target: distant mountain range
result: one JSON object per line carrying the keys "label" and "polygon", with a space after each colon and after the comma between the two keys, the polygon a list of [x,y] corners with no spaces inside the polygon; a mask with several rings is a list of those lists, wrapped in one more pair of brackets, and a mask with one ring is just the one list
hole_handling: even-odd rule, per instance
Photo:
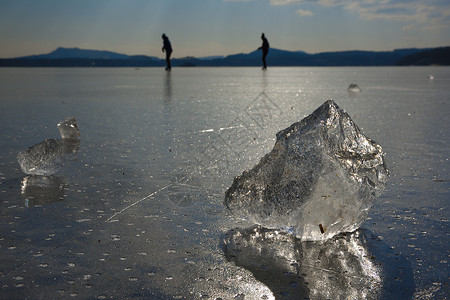
{"label": "distant mountain range", "polygon": [[[356,51],[326,52],[314,54],[309,54],[302,51],[289,51],[271,48],[267,60],[268,66],[395,66],[418,65],[450,65],[450,47],[420,49],[414,48],[389,51]],[[0,67],[153,67],[165,65],[165,60],[158,57],[139,55],[127,55],[108,51],[90,50],[75,48],[67,48],[59,47],[51,53],[6,59],[0,59]],[[194,57],[172,58],[172,65],[182,67],[205,66],[261,66],[261,54],[259,50],[248,53],[235,54],[227,56]]]}

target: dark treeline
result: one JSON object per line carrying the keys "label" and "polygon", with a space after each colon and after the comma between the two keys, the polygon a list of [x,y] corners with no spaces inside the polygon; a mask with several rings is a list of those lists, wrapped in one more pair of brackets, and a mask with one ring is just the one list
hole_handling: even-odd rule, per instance
{"label": "dark treeline", "polygon": [[443,48],[438,48],[426,51],[418,52],[404,57],[396,63],[399,65],[415,65],[419,66],[432,65],[450,65],[450,47],[441,47]]}

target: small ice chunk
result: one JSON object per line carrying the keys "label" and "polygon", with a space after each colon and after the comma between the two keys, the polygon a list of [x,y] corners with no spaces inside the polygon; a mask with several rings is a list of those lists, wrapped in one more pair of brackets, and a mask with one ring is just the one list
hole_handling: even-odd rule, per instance
{"label": "small ice chunk", "polygon": [[42,142],[31,147],[26,150],[20,152],[17,157],[18,162],[23,172],[32,175],[42,175],[47,176],[55,174],[62,168],[64,163],[63,148],[63,143],[59,140],[51,139],[47,139]]}
{"label": "small ice chunk", "polygon": [[57,124],[60,134],[63,139],[79,139],[80,135],[79,129],[76,121],[75,117],[71,117],[73,118],[68,118],[61,122]]}
{"label": "small ice chunk", "polygon": [[382,149],[380,145],[365,136],[345,111],[339,108],[332,100],[328,100],[309,116],[285,129],[277,133],[277,138],[274,147],[253,169],[244,171],[242,175],[235,178],[230,188],[226,191],[224,203],[230,210],[238,216],[268,228],[293,228],[295,235],[303,240],[324,240],[332,237],[341,232],[350,232],[356,230],[361,224],[376,197],[383,191],[389,175],[385,165]]}
{"label": "small ice chunk", "polygon": [[348,88],[347,90],[350,92],[354,93],[358,93],[361,92],[361,91],[360,87],[356,84],[355,83],[351,83]]}

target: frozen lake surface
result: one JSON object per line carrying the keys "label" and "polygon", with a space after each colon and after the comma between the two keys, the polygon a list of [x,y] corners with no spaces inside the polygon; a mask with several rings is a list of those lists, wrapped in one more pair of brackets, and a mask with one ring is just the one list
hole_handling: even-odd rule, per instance
{"label": "frozen lake surface", "polygon": [[[45,69],[0,68],[0,275],[0,299],[53,299],[57,298],[104,299],[114,298],[195,299],[362,299],[449,299],[449,240],[450,67],[375,68],[269,68],[265,73],[257,68],[177,68],[168,73],[156,68],[134,69],[71,68]],[[369,216],[358,231],[339,236],[324,243],[300,242],[290,235],[253,227],[233,218],[223,205],[224,194],[235,176],[252,167],[273,147],[276,133],[307,116],[328,99],[332,99],[347,112],[364,133],[382,146],[391,176],[386,189],[370,211]],[[65,164],[57,175],[45,178],[23,174],[15,156],[20,152],[48,138],[60,138],[56,123],[72,116],[76,117],[81,134],[80,142],[65,146]],[[361,89],[361,93],[349,94],[346,87],[355,82]]]}

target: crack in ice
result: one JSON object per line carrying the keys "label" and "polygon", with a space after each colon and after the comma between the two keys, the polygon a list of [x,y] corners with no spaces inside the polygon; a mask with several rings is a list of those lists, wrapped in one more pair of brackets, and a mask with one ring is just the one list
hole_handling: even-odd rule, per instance
{"label": "crack in ice", "polygon": [[117,212],[107,219],[106,222],[109,223],[119,221],[117,220],[113,220],[115,217],[121,214],[127,210],[151,197],[157,194],[174,184],[172,183],[169,184],[150,194],[138,200],[127,206],[118,212]]}

